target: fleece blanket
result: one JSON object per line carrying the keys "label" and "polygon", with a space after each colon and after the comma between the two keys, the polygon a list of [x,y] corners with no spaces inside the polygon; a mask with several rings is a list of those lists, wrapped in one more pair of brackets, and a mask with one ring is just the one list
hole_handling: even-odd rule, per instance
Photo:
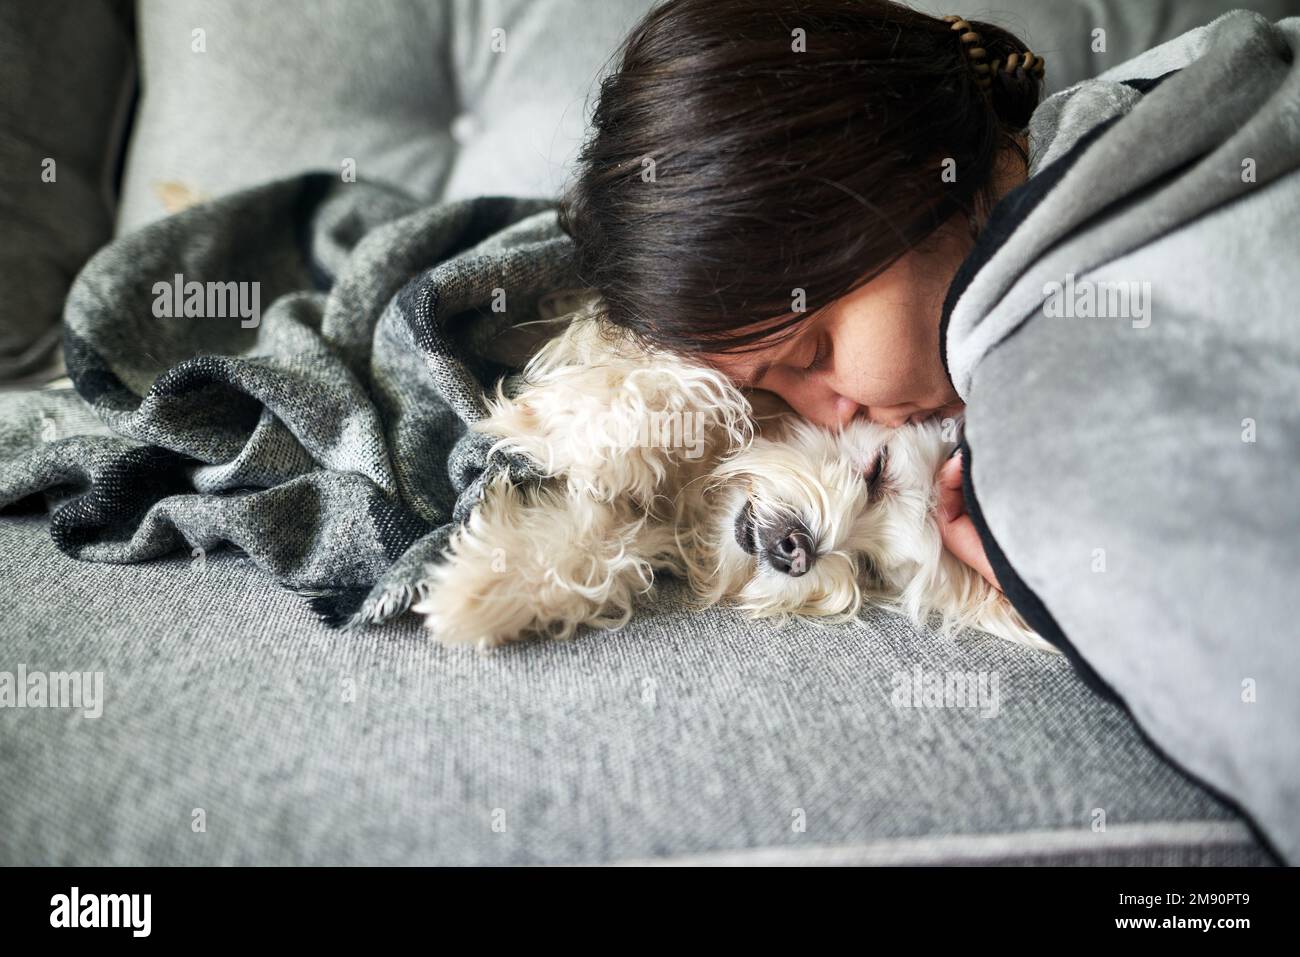
{"label": "fleece blanket", "polygon": [[411,605],[425,563],[440,560],[451,530],[469,514],[486,483],[504,468],[522,482],[532,475],[528,461],[486,452],[490,441],[467,426],[483,414],[484,387],[521,361],[544,332],[529,333],[547,297],[572,285],[569,241],[559,230],[552,207],[540,201],[487,198],[427,208],[383,187],[310,174],[208,203],[118,239],[89,262],[71,289],[65,312],[65,362],[74,388],[0,395],[0,507],[49,508],[53,540],[67,555],[96,562],[140,562],[184,549],[201,561],[210,549],[235,545],[283,585],[305,592],[327,620],[350,626],[385,621]]}
{"label": "fleece blanket", "polygon": [[1294,599],[1300,575],[1300,325],[1300,62],[1300,18],[1277,22],[1238,10],[1047,100],[1031,118],[1029,180],[1003,200],[950,289],[944,309],[946,359],[953,383],[966,402],[966,497],[997,574],[1013,602],[1040,631],[1062,645],[1101,690],[1125,703],[1149,739],[1173,761],[1243,809],[1283,860],[1300,864],[1300,630]]}

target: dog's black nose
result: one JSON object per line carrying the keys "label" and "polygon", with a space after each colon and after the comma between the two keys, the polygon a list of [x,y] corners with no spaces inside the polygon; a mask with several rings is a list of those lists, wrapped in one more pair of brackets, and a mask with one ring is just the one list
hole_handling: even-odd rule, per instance
{"label": "dog's black nose", "polygon": [[799,577],[811,569],[816,557],[816,551],[811,535],[802,523],[792,522],[775,529],[765,548],[768,561],[773,567],[793,577]]}

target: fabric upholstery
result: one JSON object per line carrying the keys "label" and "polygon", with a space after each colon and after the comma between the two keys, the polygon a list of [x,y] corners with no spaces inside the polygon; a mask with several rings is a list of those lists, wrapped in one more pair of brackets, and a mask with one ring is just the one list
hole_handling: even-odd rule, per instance
{"label": "fabric upholstery", "polygon": [[141,0],[138,6],[141,96],[129,152],[117,231],[125,231],[199,201],[303,171],[324,171],[341,178],[350,159],[357,179],[392,183],[421,198],[437,197],[448,173],[453,152],[450,131],[456,86],[448,53],[447,14],[443,4],[421,0],[392,0],[378,4],[331,0],[308,4],[234,0],[211,4],[202,0]]}
{"label": "fabric upholstery", "polygon": [[[423,200],[469,198],[480,195],[553,196],[584,129],[583,101],[602,63],[651,0],[537,0],[396,0],[373,5],[334,0],[304,6],[256,0],[142,0],[139,5],[142,94],[117,228],[125,232],[192,202],[299,172],[318,171],[341,175],[344,161],[353,160],[357,178],[386,183]],[[193,52],[193,30],[204,29],[206,53]]]}
{"label": "fabric upholstery", "polygon": [[[586,632],[570,643],[536,643],[483,654],[431,645],[413,617],[351,635],[317,623],[299,597],[274,585],[244,557],[228,550],[134,566],[80,563],[55,550],[43,516],[0,518],[0,551],[8,564],[0,609],[6,628],[2,669],[103,671],[103,717],[51,709],[0,709],[0,864],[514,864],[714,860],[795,863],[1268,863],[1237,815],[1153,754],[1124,714],[1088,691],[1062,659],[973,634],[952,641],[917,634],[899,618],[875,614],[860,628],[770,627],[722,610],[690,615],[673,587],[621,633]],[[999,675],[998,710],[894,706],[894,675],[982,672]],[[206,814],[206,832],[191,829],[196,807]]]}

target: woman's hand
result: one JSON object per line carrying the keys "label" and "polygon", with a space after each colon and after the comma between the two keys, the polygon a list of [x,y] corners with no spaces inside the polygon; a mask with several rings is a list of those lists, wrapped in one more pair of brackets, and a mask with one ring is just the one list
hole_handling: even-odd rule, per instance
{"label": "woman's hand", "polygon": [[988,560],[977,530],[965,507],[962,491],[962,457],[959,452],[947,461],[938,474],[939,496],[938,518],[941,537],[944,545],[954,556],[983,576],[992,586],[1000,591],[1001,587]]}

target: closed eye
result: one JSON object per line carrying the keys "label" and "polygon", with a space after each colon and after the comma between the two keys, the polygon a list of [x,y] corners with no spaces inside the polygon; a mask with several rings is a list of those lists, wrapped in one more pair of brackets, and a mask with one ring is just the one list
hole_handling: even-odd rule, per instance
{"label": "closed eye", "polygon": [[874,462],[865,476],[869,496],[874,497],[877,493],[882,480],[883,479],[888,456],[888,446],[882,446],[875,457]]}
{"label": "closed eye", "polygon": [[806,373],[813,372],[825,367],[828,363],[832,352],[831,343],[829,337],[823,337],[819,342],[817,351],[811,362],[800,370]]}

